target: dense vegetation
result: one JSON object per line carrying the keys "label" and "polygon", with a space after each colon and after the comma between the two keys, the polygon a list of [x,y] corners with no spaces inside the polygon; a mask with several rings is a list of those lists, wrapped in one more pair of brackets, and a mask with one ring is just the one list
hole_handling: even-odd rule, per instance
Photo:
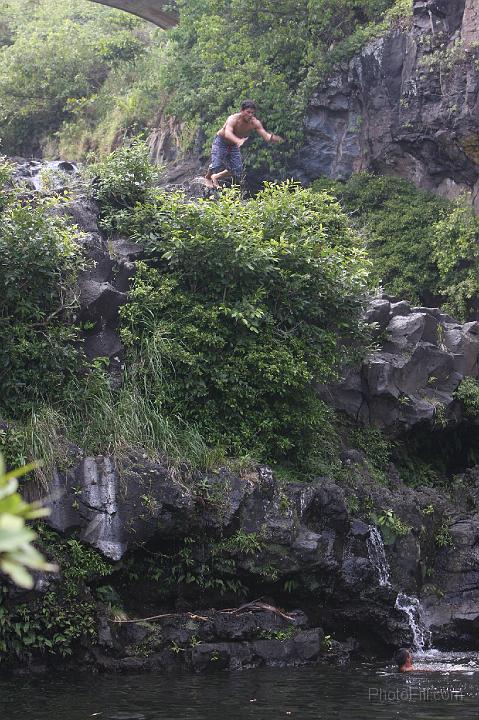
{"label": "dense vegetation", "polygon": [[399,178],[362,173],[353,176],[345,183],[335,182],[325,179],[315,182],[314,187],[319,190],[327,189],[338,197],[345,211],[349,214],[352,223],[364,237],[373,268],[372,273],[375,283],[382,286],[387,293],[415,304],[433,306],[440,305],[456,318],[469,319],[477,312],[479,293],[479,278],[477,272],[479,257],[479,224],[466,197],[454,203],[418,189],[412,183]]}
{"label": "dense vegetation", "polygon": [[10,166],[4,162],[0,167],[0,179],[3,183],[0,199],[0,286],[2,290],[0,301],[0,416],[19,416],[37,406],[42,399],[61,396],[62,392],[67,393],[79,364],[80,352],[74,344],[77,334],[73,320],[77,302],[74,290],[77,272],[82,266],[82,257],[78,242],[78,232],[66,224],[65,220],[52,212],[50,200],[39,197],[34,201],[9,185]]}
{"label": "dense vegetation", "polygon": [[38,652],[65,656],[70,655],[80,640],[92,645],[96,643],[98,631],[96,620],[97,603],[101,596],[102,579],[112,573],[112,565],[103,559],[97,551],[87,547],[73,538],[63,539],[44,525],[37,528],[39,536],[39,545],[42,551],[62,569],[61,576],[56,577],[46,592],[31,598],[12,598],[5,587],[0,587],[0,661],[15,658],[24,662]]}
{"label": "dense vegetation", "polygon": [[107,231],[121,231],[145,244],[149,258],[140,266],[122,316],[122,336],[128,351],[125,381],[119,390],[112,390],[102,361],[88,365],[82,355],[78,331],[72,322],[77,300],[68,289],[75,286],[75,274],[84,262],[74,239],[78,232],[49,208],[50,200],[38,198],[32,206],[20,191],[10,190],[4,195],[2,249],[5,294],[1,319],[3,364],[0,417],[8,422],[0,434],[10,464],[20,464],[33,456],[52,462],[68,462],[70,440],[89,452],[123,452],[128,448],[145,448],[153,457],[161,453],[202,468],[218,461],[219,455],[252,455],[255,459],[286,462],[304,470],[324,455],[331,414],[308,387],[332,377],[352,352],[358,352],[364,335],[359,318],[366,295],[369,265],[357,235],[349,227],[346,217],[333,197],[289,184],[268,186],[254,199],[244,203],[234,191],[223,193],[218,202],[191,203],[181,196],[153,189],[154,171],[147,159],[147,147],[137,142],[122,148],[95,169],[95,193],[103,208],[103,225]]}
{"label": "dense vegetation", "polygon": [[181,20],[179,27],[166,33],[127,14],[79,0],[10,0],[0,8],[0,137],[7,154],[29,153],[41,147],[46,154],[58,151],[74,159],[93,150],[104,154],[128,135],[155,124],[163,112],[181,121],[181,144],[184,149],[192,144],[200,129],[207,148],[219,122],[247,96],[255,97],[267,125],[288,138],[290,149],[254,151],[255,162],[280,169],[300,138],[302,113],[312,90],[324,79],[325,72],[351,55],[365,42],[411,12],[411,0],[222,0],[178,0]]}
{"label": "dense vegetation", "polygon": [[135,144],[115,152],[110,159],[98,167],[97,195],[103,204],[103,227],[124,233],[145,245],[149,258],[139,266],[127,304],[121,311],[123,320],[122,337],[130,352],[131,367],[141,368],[143,388],[168,416],[178,416],[197,427],[210,444],[218,444],[234,455],[248,452],[261,459],[303,462],[310,458],[325,420],[325,407],[308,389],[312,382],[331,378],[349,354],[361,344],[360,314],[366,291],[369,264],[339,205],[326,193],[319,194],[290,183],[266,186],[255,198],[244,203],[235,190],[223,192],[218,200],[192,203],[179,194],[145,190],[143,200],[125,210],[125,201],[139,199],[131,190],[139,188],[131,173],[126,173],[127,186],[119,198],[117,183],[103,182],[102,177],[125,171],[125,154],[143,182],[147,162],[142,145]]}
{"label": "dense vegetation", "polygon": [[[83,141],[83,150],[88,152],[92,127],[96,127],[98,141],[106,133],[101,121],[112,111],[109,99],[113,88],[118,86],[120,78],[125,78],[121,83],[128,82],[130,68],[145,54],[155,31],[131,15],[99,6],[83,0],[10,0],[0,8],[0,136],[3,142],[3,150],[9,154],[52,149],[66,145],[72,152],[76,143]],[[122,121],[105,140],[105,150],[114,140],[115,131],[134,124],[134,118],[129,117],[131,99],[125,99],[122,108]],[[120,91],[115,97],[119,103],[122,96]],[[94,118],[88,131],[89,120]]]}

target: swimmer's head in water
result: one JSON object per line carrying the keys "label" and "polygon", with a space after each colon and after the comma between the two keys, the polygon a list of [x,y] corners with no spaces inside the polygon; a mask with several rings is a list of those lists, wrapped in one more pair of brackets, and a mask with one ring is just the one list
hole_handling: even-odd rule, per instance
{"label": "swimmer's head in water", "polygon": [[405,648],[401,648],[396,655],[396,661],[399,670],[412,665],[412,656],[409,650]]}

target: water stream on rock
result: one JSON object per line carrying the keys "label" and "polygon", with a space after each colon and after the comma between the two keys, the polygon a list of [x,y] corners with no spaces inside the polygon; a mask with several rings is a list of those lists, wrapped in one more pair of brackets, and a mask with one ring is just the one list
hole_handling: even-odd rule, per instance
{"label": "water stream on rock", "polygon": [[[413,639],[412,649],[420,653],[430,646],[431,634],[426,625],[423,610],[419,600],[414,596],[410,596],[401,592],[396,596],[395,608],[406,614]],[[380,587],[391,587],[389,563],[386,556],[384,544],[382,537],[378,528],[374,526],[370,526],[367,541],[368,554],[371,562],[376,569]]]}
{"label": "water stream on rock", "polygon": [[396,599],[395,608],[405,613],[408,619],[409,624],[413,637],[413,644],[412,649],[421,653],[430,646],[431,633],[426,627],[423,610],[419,600],[413,596],[409,596],[403,593],[399,593]]}
{"label": "water stream on rock", "polygon": [[391,587],[389,566],[385,552],[384,544],[380,533],[377,527],[373,526],[369,526],[369,535],[367,539],[367,545],[369,558],[371,562],[376,569],[378,575],[379,585],[383,587]]}

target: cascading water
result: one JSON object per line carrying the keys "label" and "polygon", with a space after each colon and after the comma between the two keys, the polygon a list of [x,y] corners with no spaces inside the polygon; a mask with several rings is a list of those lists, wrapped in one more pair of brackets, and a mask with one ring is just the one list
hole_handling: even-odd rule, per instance
{"label": "cascading water", "polygon": [[407,595],[403,593],[399,593],[396,599],[395,608],[405,613],[408,619],[413,638],[413,650],[420,652],[424,651],[430,645],[431,635],[425,624],[424,615],[420,602],[416,597]]}
{"label": "cascading water", "polygon": [[[404,593],[398,593],[395,603],[395,608],[406,614],[413,638],[413,645],[412,649],[417,652],[421,652],[430,646],[431,633],[426,626],[422,607],[418,599],[413,596],[409,596]],[[370,526],[367,541],[368,555],[370,560],[377,572],[380,587],[391,587],[389,563],[386,556],[383,539],[378,528],[374,526]]]}
{"label": "cascading water", "polygon": [[376,569],[378,575],[379,585],[383,587],[391,587],[389,566],[385,552],[384,544],[379,530],[374,526],[369,526],[369,535],[367,539],[367,543],[368,555],[371,562]]}

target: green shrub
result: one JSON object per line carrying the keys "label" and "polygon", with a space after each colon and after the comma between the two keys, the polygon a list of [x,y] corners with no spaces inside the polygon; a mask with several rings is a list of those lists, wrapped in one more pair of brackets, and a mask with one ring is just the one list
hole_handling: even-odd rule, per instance
{"label": "green shrub", "polygon": [[0,285],[2,292],[0,299],[0,416],[7,417],[18,416],[44,398],[61,398],[79,368],[81,353],[74,343],[79,338],[72,322],[78,304],[74,292],[77,272],[83,265],[79,246],[74,242],[78,232],[68,226],[63,218],[53,215],[50,201],[38,198],[35,203],[29,203],[12,191],[9,195],[0,214]]}
{"label": "green shrub", "polygon": [[144,245],[151,259],[138,265],[128,303],[122,310],[122,339],[129,349],[129,362],[142,370],[144,386],[168,416],[177,416],[198,427],[209,443],[220,444],[234,454],[248,453],[272,460],[308,457],[324,429],[325,407],[310,389],[313,382],[332,378],[364,337],[359,319],[367,285],[368,262],[338,205],[325,192],[322,196],[289,183],[268,186],[253,200],[243,203],[235,192],[223,192],[217,202],[188,203],[182,196],[160,192],[155,202],[116,214],[116,227]]}
{"label": "green shrub", "polygon": [[467,318],[470,313],[471,307],[477,308],[479,301],[479,278],[477,270],[479,259],[479,220],[474,214],[470,203],[465,197],[454,203],[447,214],[434,225],[432,242],[433,258],[439,270],[441,291],[447,300],[444,306],[445,310],[460,318]]}
{"label": "green shrub", "polygon": [[372,514],[372,518],[375,523],[380,529],[385,544],[390,545],[394,543],[398,537],[404,537],[411,531],[411,527],[402,521],[391,509],[383,510],[379,515]]}
{"label": "green shrub", "polygon": [[479,417],[479,386],[477,380],[471,377],[465,377],[460,383],[453,396],[462,403],[466,415],[471,418]]}
{"label": "green shrub", "polygon": [[98,552],[84,545],[74,538],[64,539],[46,527],[40,525],[38,529],[41,550],[59,565],[60,575],[44,595],[38,596],[28,603],[7,597],[6,592],[0,589],[0,652],[4,661],[13,658],[26,659],[34,653],[53,654],[63,656],[71,655],[82,640],[90,645],[97,643],[96,603],[89,586],[113,572],[113,566],[102,558]]}
{"label": "green shrub", "polygon": [[107,159],[89,167],[89,173],[93,178],[92,191],[93,197],[100,203],[105,213],[109,210],[132,206],[145,200],[157,174],[153,165],[149,162],[148,149],[145,143],[137,138],[125,144],[109,155]]}

